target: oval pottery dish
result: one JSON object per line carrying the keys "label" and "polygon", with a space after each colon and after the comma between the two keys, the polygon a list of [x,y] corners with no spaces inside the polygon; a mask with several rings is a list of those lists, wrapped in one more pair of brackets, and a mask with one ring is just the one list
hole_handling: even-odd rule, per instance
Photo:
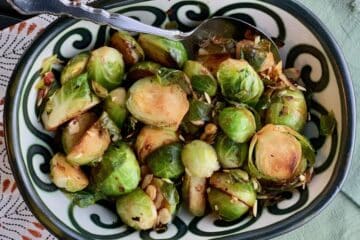
{"label": "oval pottery dish", "polygon": [[[341,187],[349,168],[353,148],[355,123],[354,96],[349,73],[344,59],[339,48],[332,37],[320,21],[304,7],[294,1],[265,0],[261,1],[242,0],[212,1],[207,0],[195,1],[160,0],[138,1],[105,1],[96,6],[136,18],[148,24],[163,27],[170,21],[176,21],[179,30],[188,31],[205,19],[215,16],[228,16],[240,18],[258,27],[285,44],[279,51],[285,68],[295,67],[301,71],[301,78],[313,96],[310,106],[310,117],[304,132],[311,142],[317,153],[313,179],[305,188],[286,193],[285,200],[268,207],[258,207],[256,217],[245,216],[233,222],[218,221],[211,213],[201,218],[192,216],[182,206],[165,232],[150,231],[136,231],[122,223],[114,211],[101,203],[84,208],[76,207],[67,196],[52,184],[49,178],[49,162],[53,154],[53,135],[44,130],[36,115],[35,106],[37,91],[35,86],[40,77],[40,69],[43,58],[56,54],[60,60],[65,61],[81,52],[103,46],[107,40],[110,33],[110,28],[85,21],[66,18],[61,18],[46,29],[26,52],[13,74],[7,94],[5,113],[6,142],[11,166],[19,188],[27,204],[37,218],[54,234],[60,239],[119,239],[123,238],[136,239],[210,239],[267,239],[295,229],[316,216],[331,200]],[[320,134],[320,116],[331,111],[334,113],[337,123],[334,130],[330,136],[325,137]]]}

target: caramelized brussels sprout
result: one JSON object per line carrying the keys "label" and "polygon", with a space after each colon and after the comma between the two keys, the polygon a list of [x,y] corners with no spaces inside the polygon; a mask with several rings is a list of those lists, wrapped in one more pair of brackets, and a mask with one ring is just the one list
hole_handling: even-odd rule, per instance
{"label": "caramelized brussels sprout", "polygon": [[269,123],[288,126],[299,132],[304,128],[307,118],[307,107],[305,99],[303,94],[300,90],[282,89],[274,92],[271,97],[271,101],[270,105],[266,111],[266,123]]}
{"label": "caramelized brussels sprout", "polygon": [[231,221],[235,220],[239,218],[246,213],[252,208],[254,207],[256,200],[256,193],[247,173],[239,169],[235,169],[233,170],[228,170],[225,172],[217,172],[212,175],[210,179],[210,190],[208,193],[208,200],[213,211],[217,213],[220,218],[226,221]]}
{"label": "caramelized brussels sprout", "polygon": [[143,78],[156,75],[161,67],[161,65],[157,63],[149,61],[143,61],[138,63],[137,63],[131,67],[127,73],[127,79],[131,81],[135,81]]}
{"label": "caramelized brussels sprout", "polygon": [[216,76],[217,73],[219,68],[220,64],[231,57],[232,56],[228,53],[223,53],[221,54],[215,54],[198,56],[197,61],[199,62],[206,68],[210,71],[213,76]]}
{"label": "caramelized brussels sprout", "polygon": [[181,176],[184,171],[184,167],[182,163],[181,158],[182,145],[179,143],[173,143],[166,145],[159,148],[154,151],[147,156],[146,161],[147,164],[153,174],[158,177],[170,179],[175,179]]}
{"label": "caramelized brussels sprout", "polygon": [[90,56],[90,52],[84,52],[77,55],[71,59],[69,61],[64,68],[61,73],[61,84],[64,84],[65,82],[78,76],[86,71],[86,67]]}
{"label": "caramelized brussels sprout", "polygon": [[205,214],[206,204],[206,178],[196,177],[185,174],[185,176],[183,180],[182,191],[183,197],[186,203],[188,209],[190,213],[196,216],[202,216]]}
{"label": "caramelized brussels sprout", "polygon": [[272,43],[265,39],[262,39],[257,42],[256,41],[244,40],[238,42],[236,46],[236,55],[238,59],[244,59],[249,62],[249,64],[253,67],[255,71],[260,72],[264,71],[276,65],[273,53],[271,51]]}
{"label": "caramelized brussels sprout", "polygon": [[104,105],[104,109],[108,114],[110,118],[114,121],[118,128],[122,127],[124,122],[127,115],[126,102],[126,90],[123,88],[117,88],[113,90],[109,93],[109,95],[105,98]]}
{"label": "caramelized brussels sprout", "polygon": [[63,189],[69,192],[75,192],[80,191],[87,187],[89,182],[87,176],[83,172],[79,166],[73,166],[67,162],[65,156],[60,153],[56,153],[52,158],[50,162],[50,178],[53,183],[58,187]]}
{"label": "caramelized brussels sprout", "polygon": [[133,228],[138,230],[142,230],[151,229],[156,224],[157,216],[157,211],[154,202],[150,198],[144,191],[138,188],[133,191],[125,195],[119,197],[116,202],[116,206],[117,212],[123,222]]}
{"label": "caramelized brussels sprout", "polygon": [[155,127],[148,126],[144,126],[141,130],[137,137],[135,145],[136,152],[138,157],[140,161],[142,161],[151,153],[155,150],[164,145],[165,145],[179,141],[177,134],[174,131]]}
{"label": "caramelized brussels sprout", "polygon": [[140,45],[136,42],[136,41],[128,32],[122,31],[118,31],[111,36],[110,41],[110,46],[111,46],[116,49],[122,54],[124,61],[126,65],[132,65],[136,63],[144,60],[144,52]]}
{"label": "caramelized brussels sprout", "polygon": [[100,97],[106,97],[107,93],[112,90],[119,86],[122,82],[124,75],[125,68],[123,58],[121,54],[115,49],[110,47],[105,46],[92,51],[87,67],[87,69],[91,83],[92,88],[96,94]]}
{"label": "caramelized brussels sprout", "polygon": [[87,130],[77,143],[73,146],[69,152],[66,157],[69,162],[74,165],[84,165],[100,161],[102,156],[108,147],[111,141],[109,133],[107,129],[103,128],[101,121],[97,121]]}
{"label": "caramelized brussels sprout", "polygon": [[56,130],[60,125],[86,111],[99,103],[100,101],[91,91],[88,81],[87,74],[83,74],[64,83],[60,89],[56,90],[54,94],[50,96],[45,106],[44,112],[42,113],[41,117],[45,128],[50,131]]}
{"label": "caramelized brussels sprout", "polygon": [[298,182],[300,175],[304,174],[305,170],[313,165],[315,161],[315,154],[313,149],[307,139],[300,134],[289,127],[281,125],[276,125],[268,124],[255,134],[250,144],[248,159],[248,167],[250,171],[250,174],[260,180],[270,181],[276,184],[282,185],[283,188],[292,187],[293,185],[293,181]]}
{"label": "caramelized brussels sprout", "polygon": [[192,87],[195,91],[202,93],[207,93],[210,97],[215,96],[217,89],[217,82],[208,69],[204,67],[200,62],[188,60],[185,64],[183,70],[190,79]]}
{"label": "caramelized brussels sprout", "polygon": [[250,111],[245,107],[227,107],[220,112],[218,121],[221,128],[228,137],[232,140],[238,143],[242,143],[246,142],[255,134],[256,128],[256,122],[254,117],[251,111]]}
{"label": "caramelized brussels sprout", "polygon": [[129,111],[136,119],[146,124],[160,127],[164,127],[176,130],[180,124],[189,107],[189,103],[187,99],[186,94],[179,85],[175,84],[166,85],[159,83],[157,77],[149,77],[136,81],[129,90],[129,96],[126,104]]}
{"label": "caramelized brussels sprout", "polygon": [[140,168],[135,156],[132,150],[126,143],[122,142],[118,142],[111,145],[107,150],[103,156],[101,162],[97,166],[92,169],[92,183],[97,191],[101,192],[107,196],[119,196],[126,193],[133,191],[138,185],[140,181]]}
{"label": "caramelized brussels sprout", "polygon": [[244,60],[240,60],[228,59],[220,64],[219,68],[217,72],[217,78],[223,95],[230,100],[251,105],[255,105],[258,101],[263,92],[264,88],[263,82],[253,68]]}
{"label": "caramelized brussels sprout", "polygon": [[237,168],[241,167],[246,160],[247,159],[248,149],[248,144],[246,143],[237,143],[233,141],[225,135],[220,135],[217,139],[215,147],[218,157],[220,164],[223,168]]}
{"label": "caramelized brussels sprout", "polygon": [[168,39],[158,36],[147,34],[140,34],[138,41],[144,51],[146,56],[152,60],[159,63],[164,66],[169,67],[177,68],[181,68],[188,59],[187,52],[184,46],[180,41],[176,41]]}
{"label": "caramelized brussels sprout", "polygon": [[69,153],[74,146],[79,143],[81,139],[84,135],[87,130],[94,124],[97,119],[95,113],[91,112],[86,112],[76,117],[67,123],[65,127],[62,132],[62,143],[65,153]]}
{"label": "caramelized brussels sprout", "polygon": [[220,167],[215,150],[212,146],[205,142],[200,140],[195,140],[185,145],[182,151],[181,158],[182,156],[182,161],[186,169],[186,172],[191,176],[200,177],[204,177],[206,178],[211,176],[213,172],[217,171]]}

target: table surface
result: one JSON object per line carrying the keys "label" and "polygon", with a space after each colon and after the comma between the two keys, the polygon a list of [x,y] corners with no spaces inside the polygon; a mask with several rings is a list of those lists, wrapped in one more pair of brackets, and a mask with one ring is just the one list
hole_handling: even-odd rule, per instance
{"label": "table surface", "polygon": [[[343,188],[331,204],[314,219],[298,229],[294,231],[277,238],[277,240],[294,239],[315,239],[319,240],[346,239],[359,239],[360,231],[360,174],[357,174],[360,170],[360,150],[356,140],[351,170]],[[350,69],[356,96],[360,95],[360,67],[358,58],[360,53],[360,0],[302,0],[301,2],[313,11],[325,24],[333,34],[342,49]],[[0,239],[55,239],[33,216],[24,203],[16,187],[7,159],[2,130],[0,130],[0,152],[1,156],[0,163]],[[26,25],[17,24],[17,34],[10,35],[8,29],[0,33],[0,112],[2,116],[6,88],[11,72],[21,55],[31,42],[23,42],[19,41],[20,28],[26,28]],[[0,0],[0,30],[29,17],[22,16],[11,10],[4,0]],[[27,27],[35,22],[36,26],[28,35],[34,38],[40,30],[55,18],[50,16],[41,18],[31,19],[27,22]],[[13,51],[17,53],[10,63],[3,61],[6,51],[2,50],[6,42],[12,40],[16,42],[17,46]],[[360,124],[357,124],[356,137],[360,132]],[[357,104],[357,113],[360,117],[360,104]]]}

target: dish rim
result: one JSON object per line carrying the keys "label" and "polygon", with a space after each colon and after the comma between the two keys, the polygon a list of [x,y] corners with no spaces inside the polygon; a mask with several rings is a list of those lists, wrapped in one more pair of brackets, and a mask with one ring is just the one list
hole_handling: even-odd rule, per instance
{"label": "dish rim", "polygon": [[[262,228],[243,233],[233,233],[219,238],[223,239],[246,239],[250,238],[265,239],[271,238],[291,231],[303,225],[319,214],[333,199],[342,186],[349,171],[354,147],[356,121],[355,100],[353,87],[349,70],[342,52],[336,41],[330,32],[321,21],[321,20],[302,4],[294,0],[285,1],[269,0],[260,1],[266,3],[276,6],[292,15],[307,27],[316,37],[322,44],[331,64],[334,68],[334,72],[338,80],[338,84],[340,95],[341,107],[344,113],[341,131],[341,143],[337,161],[335,165],[333,176],[323,191],[307,206],[293,215],[285,219]],[[6,147],[11,168],[19,190],[27,205],[37,219],[52,233],[61,239],[86,239],[66,225],[53,214],[42,201],[35,190],[27,173],[24,160],[21,155],[18,138],[19,134],[17,120],[21,97],[17,89],[24,84],[26,76],[23,72],[28,72],[27,70],[31,69],[31,60],[37,57],[47,43],[52,40],[54,35],[80,20],[73,19],[66,17],[61,17],[47,27],[45,31],[37,37],[21,58],[14,70],[7,89],[5,101],[7,103],[11,102],[15,104],[5,104],[4,111],[4,126]],[[102,7],[107,8],[124,6],[130,4],[149,1],[147,0],[126,0],[121,2],[114,0],[102,0],[92,5],[96,7]]]}

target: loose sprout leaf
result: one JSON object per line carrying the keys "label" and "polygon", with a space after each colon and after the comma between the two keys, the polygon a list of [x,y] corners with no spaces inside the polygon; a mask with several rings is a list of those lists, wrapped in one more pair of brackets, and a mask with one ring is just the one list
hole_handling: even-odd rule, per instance
{"label": "loose sprout leaf", "polygon": [[205,121],[209,121],[212,108],[212,105],[202,101],[198,100],[191,100],[189,110],[186,116],[186,120],[191,121],[198,121],[200,120]]}
{"label": "loose sprout leaf", "polygon": [[100,118],[101,124],[103,128],[107,129],[111,137],[111,140],[114,142],[121,139],[120,130],[112,119],[111,120],[107,112],[104,111],[101,116]]}
{"label": "loose sprout leaf", "polygon": [[54,64],[60,64],[61,62],[57,57],[57,55],[54,55],[44,59],[41,66],[41,70],[40,75],[43,75],[48,72],[51,71]]}
{"label": "loose sprout leaf", "polygon": [[157,74],[161,84],[166,84],[164,85],[173,84],[178,84],[188,95],[192,93],[191,85],[189,80],[185,73],[179,70],[162,67],[158,70]]}
{"label": "loose sprout leaf", "polygon": [[321,115],[320,120],[320,134],[326,136],[331,135],[336,125],[336,120],[333,111],[332,111],[327,114]]}
{"label": "loose sprout leaf", "polygon": [[94,204],[98,201],[103,199],[106,197],[100,192],[93,192],[95,193],[85,191],[81,191],[71,194],[71,195],[73,198],[73,202],[78,206],[82,208],[87,207]]}

